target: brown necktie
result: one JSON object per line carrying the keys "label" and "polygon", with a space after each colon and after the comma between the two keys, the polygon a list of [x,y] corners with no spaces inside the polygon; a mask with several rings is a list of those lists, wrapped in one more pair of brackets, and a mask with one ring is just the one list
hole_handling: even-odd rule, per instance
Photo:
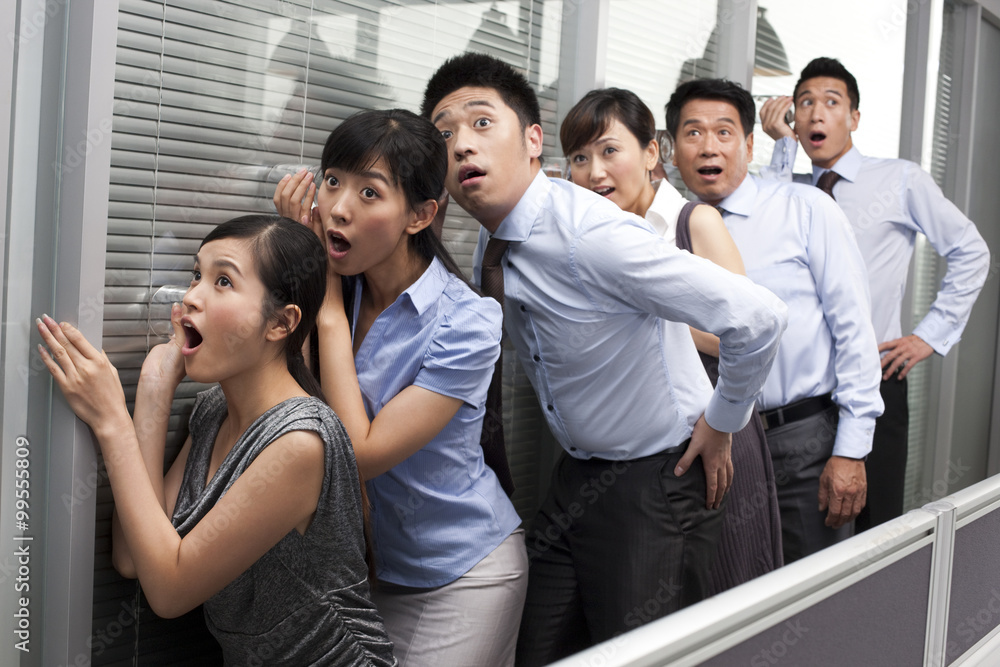
{"label": "brown necktie", "polygon": [[[495,473],[504,491],[510,496],[515,489],[506,453],[503,426],[502,391],[502,355],[496,362],[493,375],[488,389],[481,441],[485,462]],[[495,299],[503,308],[504,302],[504,285],[503,270],[500,262],[510,242],[491,236],[484,253],[481,269],[481,282],[484,295]]]}
{"label": "brown necktie", "polygon": [[841,179],[841,175],[831,170],[828,170],[821,175],[816,183],[816,187],[827,193],[830,197],[835,199],[833,192],[834,185]]}

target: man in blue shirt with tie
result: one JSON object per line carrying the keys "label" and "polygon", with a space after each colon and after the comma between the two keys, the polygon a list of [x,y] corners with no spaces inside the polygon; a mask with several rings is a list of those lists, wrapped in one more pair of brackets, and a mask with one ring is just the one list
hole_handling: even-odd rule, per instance
{"label": "man in blue shirt with tie", "polygon": [[[798,140],[813,163],[812,174],[795,175],[793,180],[818,186],[831,181],[830,192],[847,216],[855,232],[868,271],[872,303],[872,318],[882,358],[881,392],[886,412],[877,420],[872,454],[866,462],[869,482],[868,504],[856,522],[860,531],[902,515],[907,451],[908,418],[906,376],[915,365],[935,352],[944,355],[958,341],[989,271],[989,250],[973,223],[945,197],[931,176],[907,160],[871,158],[861,154],[851,140],[860,120],[858,83],[853,75],[836,59],[821,57],[810,62],[803,70],[792,96],[769,99],[761,109],[762,128],[777,142],[766,176],[790,180]],[[908,336],[902,336],[901,307],[909,265],[917,233],[923,233],[937,252],[947,260],[948,270],[930,311]],[[794,127],[784,122],[784,116],[794,101]]]}
{"label": "man in blue shirt with tie", "polygon": [[[495,57],[468,53],[445,62],[428,82],[421,111],[443,134],[450,154],[446,187],[458,203],[482,224],[473,273],[488,293],[500,279],[506,329],[536,393],[551,430],[564,449],[528,540],[530,564],[528,591],[517,650],[520,665],[544,665],[703,598],[721,526],[721,502],[731,480],[730,435],[747,423],[776,351],[785,320],[785,305],[767,290],[664,242],[648,223],[597,194],[540,172],[542,134],[537,97],[523,76]],[[701,364],[686,325],[720,336],[720,379],[714,391],[707,379],[681,387],[673,383],[665,362],[697,370]]]}
{"label": "man in blue shirt with tie", "polygon": [[759,402],[776,478],[785,563],[791,562],[850,536],[853,520],[865,503],[866,483],[864,460],[871,448],[875,419],[883,409],[878,391],[879,368],[864,265],[845,216],[831,199],[815,188],[797,184],[758,180],[747,173],[753,153],[754,102],[748,91],[728,80],[692,80],[678,87],[666,106],[666,126],[674,141],[673,160],[689,190],[702,201],[717,207],[744,260],[748,277],[777,294],[789,307],[788,326]]}

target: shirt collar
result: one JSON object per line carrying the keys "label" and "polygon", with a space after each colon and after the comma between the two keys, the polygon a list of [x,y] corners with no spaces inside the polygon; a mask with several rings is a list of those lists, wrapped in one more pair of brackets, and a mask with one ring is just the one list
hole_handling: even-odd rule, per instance
{"label": "shirt collar", "polygon": [[[855,182],[862,164],[863,157],[855,146],[852,145],[851,149],[838,160],[831,169],[837,173],[844,179],[850,182]],[[827,169],[813,165],[812,184],[816,185],[819,178]]]}
{"label": "shirt collar", "polygon": [[522,242],[527,240],[535,221],[539,218],[543,204],[547,201],[552,185],[549,179],[540,169],[529,186],[516,205],[500,224],[493,236],[500,239],[515,242]]}
{"label": "shirt collar", "polygon": [[443,292],[450,278],[450,274],[438,257],[434,257],[427,269],[419,278],[403,292],[409,297],[418,314],[422,315],[426,309],[438,300]]}
{"label": "shirt collar", "polygon": [[758,190],[758,185],[748,173],[737,189],[719,203],[718,206],[727,212],[743,216],[748,217],[752,214]]}
{"label": "shirt collar", "polygon": [[[418,315],[422,315],[426,309],[438,300],[450,279],[450,274],[438,257],[434,257],[428,267],[418,279],[403,291],[397,301],[405,297],[410,301]],[[355,309],[360,302],[359,298],[363,285],[363,279],[359,276],[355,296],[356,300]]]}
{"label": "shirt collar", "polygon": [[684,199],[678,190],[664,178],[652,183],[655,190],[655,195],[647,211],[647,217],[652,213],[665,221],[665,215],[671,212],[674,207]]}

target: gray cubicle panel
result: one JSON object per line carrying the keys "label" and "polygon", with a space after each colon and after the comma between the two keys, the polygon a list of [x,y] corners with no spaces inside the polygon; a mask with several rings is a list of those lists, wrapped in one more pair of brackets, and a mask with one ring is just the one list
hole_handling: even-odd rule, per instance
{"label": "gray cubicle panel", "polygon": [[701,664],[706,667],[785,665],[808,665],[812,667],[834,667],[870,665],[884,667],[921,665],[923,661],[927,621],[932,545],[929,544],[839,592],[816,603]]}
{"label": "gray cubicle panel", "polygon": [[928,629],[939,627],[930,616],[934,608],[931,599],[939,599],[937,571],[942,569],[941,558],[951,552],[936,543],[940,514],[922,508],[785,567],[556,663],[557,667],[662,667],[729,667],[736,664],[763,667],[775,665],[911,667],[926,664],[925,651],[943,642],[944,624],[940,623],[941,642],[929,641]]}
{"label": "gray cubicle panel", "polygon": [[951,665],[997,633],[1000,625],[1000,521],[1000,501],[990,500],[989,495],[994,495],[990,479],[947,499],[955,505],[959,516],[955,538],[951,579],[946,650],[947,664]]}

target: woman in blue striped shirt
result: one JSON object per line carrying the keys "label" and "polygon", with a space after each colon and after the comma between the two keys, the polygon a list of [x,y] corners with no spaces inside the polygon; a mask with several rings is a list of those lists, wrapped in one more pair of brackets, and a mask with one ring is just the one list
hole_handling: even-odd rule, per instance
{"label": "woman in blue striped shirt", "polygon": [[447,167],[446,144],[432,124],[408,111],[366,111],[345,120],[328,138],[321,159],[321,184],[312,184],[306,173],[284,177],[273,198],[280,213],[311,225],[328,250],[331,266],[326,300],[317,321],[320,374],[324,394],[348,430],[372,501],[372,526],[379,583],[374,596],[402,665],[511,665],[527,580],[527,558],[519,518],[492,470],[485,465],[480,441],[487,391],[500,350],[502,311],[494,300],[482,297],[468,284],[430,226],[435,217]]}

